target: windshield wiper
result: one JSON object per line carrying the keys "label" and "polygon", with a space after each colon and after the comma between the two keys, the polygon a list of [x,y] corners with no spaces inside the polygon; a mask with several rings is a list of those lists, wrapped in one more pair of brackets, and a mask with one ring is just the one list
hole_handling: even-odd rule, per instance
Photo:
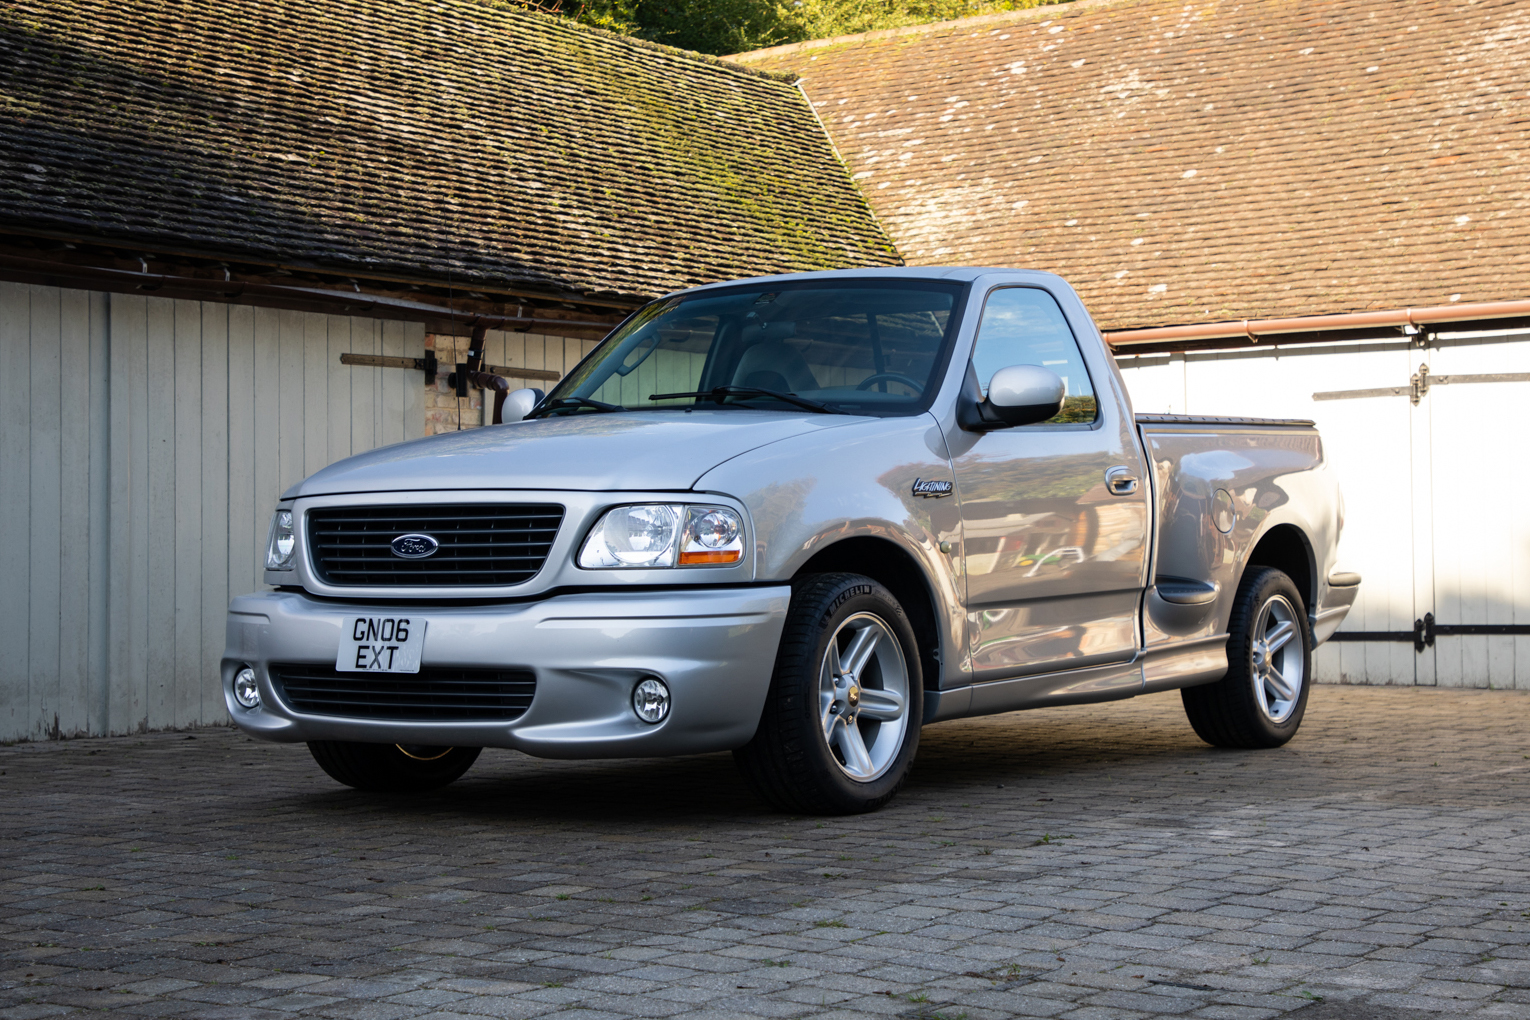
{"label": "windshield wiper", "polygon": [[650,395],[649,400],[710,397],[714,403],[722,404],[726,397],[764,396],[776,399],[798,407],[820,413],[843,414],[847,412],[822,402],[787,393],[750,386],[722,385],[707,391],[703,391],[657,394]]}
{"label": "windshield wiper", "polygon": [[614,412],[627,410],[622,406],[603,402],[580,396],[572,396],[559,398],[547,402],[526,415],[524,421],[563,410],[572,410],[583,407],[588,407],[603,412]]}

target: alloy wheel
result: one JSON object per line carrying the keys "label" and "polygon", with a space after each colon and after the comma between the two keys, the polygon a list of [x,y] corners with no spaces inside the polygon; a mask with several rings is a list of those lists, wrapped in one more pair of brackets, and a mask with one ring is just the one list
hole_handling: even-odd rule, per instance
{"label": "alloy wheel", "polygon": [[1304,681],[1305,659],[1299,646],[1291,646],[1291,641],[1300,639],[1302,634],[1295,607],[1284,595],[1274,595],[1261,607],[1253,633],[1251,656],[1251,671],[1257,703],[1265,716],[1275,723],[1283,723],[1297,707]]}
{"label": "alloy wheel", "polygon": [[843,620],[829,641],[820,671],[819,696],[822,731],[835,762],[847,776],[862,783],[877,779],[894,764],[907,732],[908,670],[900,643],[884,621],[872,613],[858,613]]}

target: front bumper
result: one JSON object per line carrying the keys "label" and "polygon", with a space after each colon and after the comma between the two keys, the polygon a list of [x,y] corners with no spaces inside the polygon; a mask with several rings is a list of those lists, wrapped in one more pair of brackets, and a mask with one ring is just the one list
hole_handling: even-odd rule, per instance
{"label": "front bumper", "polygon": [[[234,723],[251,736],[282,742],[325,740],[512,748],[549,758],[643,757],[710,752],[740,747],[752,737],[761,714],[790,597],[789,586],[565,595],[535,602],[472,607],[409,606],[410,616],[428,621],[421,663],[427,666],[530,668],[537,676],[536,694],[526,712],[511,721],[379,720],[306,714],[285,703],[271,682],[270,662],[334,665],[346,617],[380,614],[378,605],[317,600],[297,592],[276,591],[237,597],[230,606],[221,672],[225,700]],[[671,711],[654,726],[640,721],[631,709],[632,687],[649,675],[661,677],[671,690]],[[241,707],[233,697],[233,676],[245,665],[255,667],[263,704],[254,710]]]}

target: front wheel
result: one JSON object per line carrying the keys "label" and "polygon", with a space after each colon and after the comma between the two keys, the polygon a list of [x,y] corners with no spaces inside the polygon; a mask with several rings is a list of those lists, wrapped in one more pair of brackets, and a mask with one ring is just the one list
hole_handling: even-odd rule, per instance
{"label": "front wheel", "polygon": [[837,573],[810,576],[795,586],[761,723],[751,742],[735,752],[736,761],[753,787],[777,809],[818,814],[846,814],[873,810],[891,800],[905,778],[917,747],[922,711],[922,681],[916,639],[903,610],[889,591],[868,577]]}
{"label": "front wheel", "polygon": [[1230,666],[1225,677],[1216,683],[1181,689],[1182,700],[1191,725],[1202,739],[1215,746],[1239,748],[1269,748],[1283,745],[1294,736],[1304,715],[1311,675],[1311,633],[1300,593],[1289,576],[1274,568],[1251,568],[1240,584],[1229,625],[1228,656]]}
{"label": "front wheel", "polygon": [[371,792],[422,792],[446,786],[464,774],[480,754],[481,748],[365,743],[333,741],[309,741],[308,747],[315,760],[329,776],[341,783],[359,790]]}

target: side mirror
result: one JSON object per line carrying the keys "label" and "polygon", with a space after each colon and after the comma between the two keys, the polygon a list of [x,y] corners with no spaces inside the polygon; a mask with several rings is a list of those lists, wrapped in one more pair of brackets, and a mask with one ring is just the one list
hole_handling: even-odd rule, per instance
{"label": "side mirror", "polygon": [[1046,368],[1033,365],[1017,365],[1003,368],[995,373],[990,383],[988,397],[980,398],[975,372],[969,368],[968,377],[958,409],[958,423],[964,430],[979,432],[1026,425],[1044,421],[1060,413],[1065,393],[1065,385],[1060,376]]}
{"label": "side mirror", "polygon": [[545,395],[542,390],[530,388],[523,388],[511,392],[506,396],[502,414],[502,422],[515,422],[523,420],[541,401]]}

